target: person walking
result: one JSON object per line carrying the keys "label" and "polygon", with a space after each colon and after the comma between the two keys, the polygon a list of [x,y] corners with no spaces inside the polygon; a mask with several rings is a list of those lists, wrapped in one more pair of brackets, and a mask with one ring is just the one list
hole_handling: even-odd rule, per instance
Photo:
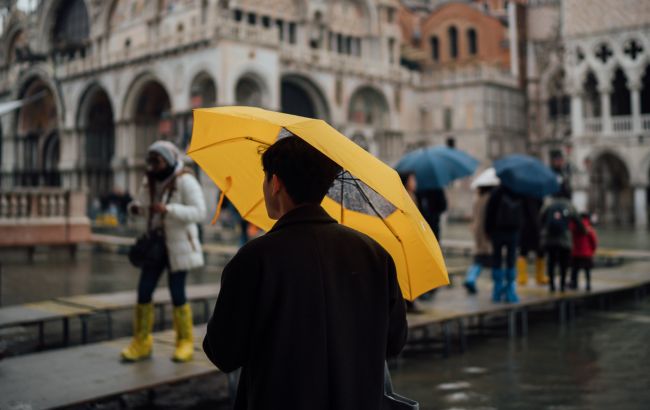
{"label": "person walking", "polygon": [[522,203],[524,216],[522,220],[522,228],[520,233],[519,246],[519,256],[516,263],[517,269],[517,285],[526,285],[528,281],[528,257],[529,253],[533,252],[535,256],[535,280],[538,285],[544,285],[548,284],[548,279],[544,267],[544,255],[542,247],[540,243],[541,227],[539,216],[543,202],[541,199],[533,197],[522,197]]}
{"label": "person walking", "polygon": [[593,267],[593,258],[598,242],[597,235],[595,230],[591,223],[591,217],[589,213],[584,212],[579,215],[582,226],[582,230],[578,224],[572,221],[568,224],[572,235],[572,239],[571,278],[569,287],[574,290],[578,290],[578,276],[581,269],[585,270],[586,285],[585,290],[591,291],[591,270]]}
{"label": "person walking", "polygon": [[[521,198],[503,185],[495,189],[490,196],[486,210],[485,230],[492,242],[492,273],[493,285],[492,302],[498,302],[505,301],[509,303],[515,303],[519,301],[515,286],[515,263],[519,231],[522,225],[523,207]],[[506,253],[505,262],[503,258],[504,249]]]}
{"label": "person walking", "polygon": [[471,229],[474,237],[474,260],[466,273],[465,277],[464,286],[470,294],[477,294],[476,281],[484,267],[488,268],[492,266],[492,245],[489,237],[487,236],[485,228],[485,220],[487,204],[494,186],[478,186],[476,190],[476,194],[473,206],[473,213]]}
{"label": "person walking", "polygon": [[572,220],[576,225],[576,229],[584,229],[569,198],[570,194],[562,188],[558,193],[554,194],[550,201],[541,211],[542,234],[541,235],[542,245],[547,256],[547,273],[549,280],[549,288],[550,292],[555,292],[556,288],[555,281],[555,271],[556,265],[559,269],[560,277],[560,291],[564,293],[566,285],[566,275],[569,263],[571,253],[572,243],[571,233],[569,229],[569,224]]}
{"label": "person walking", "polygon": [[129,211],[134,215],[147,218],[147,234],[150,241],[157,241],[161,253],[153,260],[147,260],[142,264],[138,287],[137,303],[133,321],[134,333],[132,341],[121,353],[122,360],[135,361],[149,357],[152,352],[152,331],[154,319],[154,308],[152,302],[152,296],[158,281],[164,270],[168,270],[168,283],[173,305],[173,322],[176,333],[176,347],[172,360],[184,362],[191,360],[193,355],[192,312],[185,295],[185,281],[188,270],[204,266],[204,260],[197,225],[205,219],[206,207],[202,190],[199,183],[189,170],[185,169],[180,152],[173,143],[166,141],[156,141],[148,148],[146,161],[147,165],[147,172],[136,200],[129,205]]}
{"label": "person walking", "polygon": [[242,368],[234,409],[301,409],[374,410],[382,408],[385,358],[400,352],[406,341],[407,327],[404,301],[397,281],[395,265],[389,253],[370,237],[336,222],[320,205],[341,167],[299,137],[289,136],[277,141],[262,153],[262,165],[265,175],[262,187],[268,216],[277,221],[270,231],[244,245],[223,270],[221,288],[203,343],[205,354],[221,371],[230,372]]}

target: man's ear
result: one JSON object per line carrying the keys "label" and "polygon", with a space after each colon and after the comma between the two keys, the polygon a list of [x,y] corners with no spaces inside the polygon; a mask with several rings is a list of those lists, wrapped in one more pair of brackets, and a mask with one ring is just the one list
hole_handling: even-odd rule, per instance
{"label": "man's ear", "polygon": [[274,174],[273,173],[271,182],[272,194],[277,194],[283,186],[283,185],[282,181],[278,178],[276,174]]}

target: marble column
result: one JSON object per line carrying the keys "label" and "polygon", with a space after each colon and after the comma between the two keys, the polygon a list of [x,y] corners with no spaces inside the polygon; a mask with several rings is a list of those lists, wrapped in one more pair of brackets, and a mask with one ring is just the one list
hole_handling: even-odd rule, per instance
{"label": "marble column", "polygon": [[647,206],[648,202],[647,193],[647,188],[644,186],[635,186],[634,189],[634,215],[635,225],[638,227],[642,227],[644,228],[648,226],[648,213]]}
{"label": "marble column", "polygon": [[612,133],[611,103],[610,96],[612,91],[611,87],[599,87],[600,96],[601,100],[601,113],[602,129],[602,133],[608,135]]}
{"label": "marble column", "polygon": [[629,86],[630,90],[631,103],[632,125],[632,130],[635,136],[642,132],[640,95],[641,85],[640,81],[636,81],[634,82],[630,82]]}
{"label": "marble column", "polygon": [[582,95],[578,92],[574,92],[571,96],[571,122],[572,136],[575,138],[584,135],[584,123],[583,106],[583,102]]}

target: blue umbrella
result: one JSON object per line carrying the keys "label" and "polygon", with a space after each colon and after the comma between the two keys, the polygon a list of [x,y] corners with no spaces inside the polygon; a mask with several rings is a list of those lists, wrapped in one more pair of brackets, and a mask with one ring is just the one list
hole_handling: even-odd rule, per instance
{"label": "blue umbrella", "polygon": [[527,155],[517,154],[513,154],[502,158],[494,162],[494,167],[502,185],[519,194],[529,196],[540,197],[556,193],[560,188],[556,174],[547,166],[537,159]]}
{"label": "blue umbrella", "polygon": [[479,161],[462,151],[444,146],[433,146],[435,147],[421,148],[411,152],[402,157],[395,167],[398,172],[411,172],[415,173],[417,182],[418,190],[425,190],[445,187],[453,180],[473,174],[479,163]]}

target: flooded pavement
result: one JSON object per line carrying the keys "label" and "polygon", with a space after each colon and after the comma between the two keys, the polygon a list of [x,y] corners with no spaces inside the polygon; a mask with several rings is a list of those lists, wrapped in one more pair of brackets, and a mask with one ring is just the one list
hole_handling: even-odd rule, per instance
{"label": "flooded pavement", "polygon": [[556,323],[534,323],[527,338],[490,338],[471,343],[468,352],[445,359],[437,355],[421,355],[400,360],[398,366],[391,371],[395,388],[398,393],[419,401],[422,409],[572,409],[647,409],[650,402],[650,374],[647,367],[650,362],[650,300],[646,298],[638,307],[629,306],[621,310],[603,311],[587,311],[566,327],[561,327]]}

